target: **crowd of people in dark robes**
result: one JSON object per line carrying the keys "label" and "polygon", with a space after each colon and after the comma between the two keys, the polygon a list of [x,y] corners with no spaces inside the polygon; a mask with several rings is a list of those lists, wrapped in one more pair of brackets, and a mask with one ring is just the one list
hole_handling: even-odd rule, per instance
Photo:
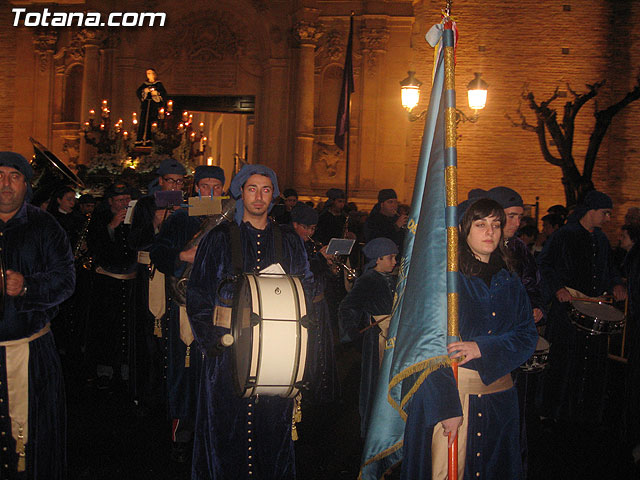
{"label": "crowd of people in dark robes", "polygon": [[[37,191],[29,211],[51,227],[50,241],[64,233],[64,259],[74,258],[75,289],[66,284],[47,311],[55,342],[65,373],[101,392],[124,387],[131,406],[165,409],[172,462],[192,462],[193,479],[295,479],[296,409],[308,410],[321,419],[324,406],[344,401],[336,353],[341,344],[355,346],[361,358],[358,406],[361,438],[365,438],[393,306],[399,260],[407,233],[408,207],[400,205],[394,189],[382,189],[371,212],[359,211],[340,188],[329,189],[321,205],[300,201],[294,189],[279,190],[276,173],[262,165],[246,165],[230,182],[221,167],[197,166],[187,193],[187,172],[179,162],[168,158],[158,166],[156,180],[145,193],[118,179],[99,197],[78,194],[72,185],[63,185],[45,198]],[[541,218],[543,229],[526,217],[524,199],[511,188],[500,186],[488,190],[474,189],[460,207],[461,254],[461,340],[450,353],[457,358],[464,354],[470,385],[481,381],[484,386],[458,390],[445,369],[420,387],[408,408],[405,459],[398,472],[404,478],[440,478],[442,450],[431,450],[431,439],[453,431],[466,439],[461,469],[493,478],[524,478],[531,458],[526,447],[528,422],[601,423],[606,402],[610,338],[621,332],[594,332],[589,324],[576,325],[575,301],[605,301],[621,310],[628,300],[623,348],[626,365],[624,424],[626,448],[640,461],[640,336],[638,312],[640,308],[640,210],[630,209],[614,249],[602,230],[614,207],[610,197],[599,191],[589,191],[571,213],[557,205]],[[229,332],[238,276],[248,272],[256,273],[277,262],[286,273],[300,277],[308,316],[306,358],[300,398],[238,396],[232,356],[222,337]],[[185,198],[216,198],[225,195],[236,202],[229,215],[190,215]],[[353,239],[352,251],[340,257],[327,252],[330,239]],[[483,425],[484,438],[470,435],[481,428],[476,420],[463,424],[461,417],[492,411]],[[0,157],[0,167],[15,168],[29,179],[27,167],[13,157]],[[66,478],[63,453],[48,479]],[[542,368],[522,369],[521,364],[543,352]],[[35,466],[27,448],[25,478],[38,478]],[[21,462],[19,453],[3,457],[16,471]],[[487,229],[491,242],[480,240],[476,229]],[[22,311],[5,308],[5,320]],[[21,338],[6,329],[3,340]],[[41,438],[54,439],[55,431]],[[490,251],[481,250],[493,241]]]}

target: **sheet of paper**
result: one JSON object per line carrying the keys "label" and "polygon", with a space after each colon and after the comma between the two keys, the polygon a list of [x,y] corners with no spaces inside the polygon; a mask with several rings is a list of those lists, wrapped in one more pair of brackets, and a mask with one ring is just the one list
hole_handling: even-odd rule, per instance
{"label": "sheet of paper", "polygon": [[270,265],[262,270],[259,274],[280,274],[285,275],[286,273],[283,269],[281,265],[278,263],[277,263]]}
{"label": "sheet of paper", "polygon": [[127,211],[125,215],[124,224],[131,224],[132,220],[133,214],[137,200],[134,200],[130,201],[127,207]]}
{"label": "sheet of paper", "polygon": [[189,209],[188,207],[189,216],[195,216],[219,214],[222,212],[222,197],[218,196],[216,197],[190,197],[189,200]]}

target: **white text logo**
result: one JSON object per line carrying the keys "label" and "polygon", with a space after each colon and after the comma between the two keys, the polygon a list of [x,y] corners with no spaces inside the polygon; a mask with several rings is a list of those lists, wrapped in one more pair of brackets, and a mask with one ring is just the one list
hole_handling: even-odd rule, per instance
{"label": "white text logo", "polygon": [[46,8],[41,12],[27,12],[25,8],[13,8],[14,18],[13,26],[19,26],[21,21],[25,27],[39,27],[43,26],[60,27],[67,27],[71,26],[82,27],[121,27],[165,26],[166,14],[162,12],[114,12],[110,13],[105,21],[100,12],[51,12]]}

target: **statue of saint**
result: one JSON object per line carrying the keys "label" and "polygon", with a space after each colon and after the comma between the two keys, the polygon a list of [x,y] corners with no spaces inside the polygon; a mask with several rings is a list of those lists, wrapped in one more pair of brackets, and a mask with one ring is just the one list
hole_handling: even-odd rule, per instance
{"label": "statue of saint", "polygon": [[137,88],[136,93],[141,102],[141,111],[139,121],[137,136],[137,144],[146,144],[151,142],[151,125],[158,120],[158,113],[160,109],[165,107],[167,93],[162,83],[157,80],[157,74],[156,70],[149,67],[146,71],[147,80]]}

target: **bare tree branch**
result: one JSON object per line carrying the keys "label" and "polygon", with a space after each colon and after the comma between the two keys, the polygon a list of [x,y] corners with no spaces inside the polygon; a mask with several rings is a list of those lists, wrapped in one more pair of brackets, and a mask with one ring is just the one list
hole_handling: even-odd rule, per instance
{"label": "bare tree branch", "polygon": [[512,126],[516,127],[521,128],[526,131],[535,132],[537,131],[537,127],[528,123],[526,118],[522,111],[520,102],[516,111],[516,112],[520,118],[520,122],[515,122],[508,113],[505,113],[505,117],[511,122]]}
{"label": "bare tree branch", "polygon": [[553,156],[547,146],[545,127],[544,123],[540,120],[538,120],[538,125],[536,129],[536,132],[538,135],[539,144],[545,160],[553,165],[558,166],[562,168],[564,163],[562,158],[558,158]]}
{"label": "bare tree branch", "polygon": [[572,155],[573,139],[575,127],[575,118],[584,104],[597,95],[598,91],[605,84],[605,80],[592,85],[586,85],[589,90],[587,93],[579,94],[571,89],[567,83],[567,87],[574,97],[574,101],[565,103],[563,119],[561,126],[564,132],[566,140],[567,155]]}
{"label": "bare tree branch", "polygon": [[588,148],[585,157],[585,162],[583,172],[583,176],[588,179],[591,179],[595,163],[600,146],[608,128],[611,123],[614,116],[631,103],[640,98],[640,73],[637,77],[637,83],[633,90],[627,93],[623,99],[603,110],[595,110],[596,123],[594,129],[590,137]]}

